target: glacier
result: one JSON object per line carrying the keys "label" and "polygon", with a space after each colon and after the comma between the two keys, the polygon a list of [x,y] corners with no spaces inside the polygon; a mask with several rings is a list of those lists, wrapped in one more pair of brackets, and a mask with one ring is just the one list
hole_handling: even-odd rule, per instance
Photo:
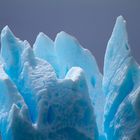
{"label": "glacier", "polygon": [[131,53],[130,47],[128,41],[127,33],[126,28],[126,22],[121,15],[120,17],[118,17],[112,34],[107,46],[104,62],[103,90],[106,96],[106,100],[104,112],[104,130],[108,139],[111,140],[139,140],[140,138],[140,118],[139,114],[140,96],[140,67],[135,60]]}
{"label": "glacier", "polygon": [[85,49],[74,37],[63,31],[57,34],[54,41],[42,32],[39,33],[32,48],[26,40],[22,41],[14,35],[7,25],[4,27],[1,32],[0,71],[0,139],[5,140],[140,140],[140,67],[132,55],[128,40],[126,28],[126,22],[122,16],[118,16],[116,23],[106,49],[104,61],[103,74],[99,71],[98,65],[94,57],[89,50]]}

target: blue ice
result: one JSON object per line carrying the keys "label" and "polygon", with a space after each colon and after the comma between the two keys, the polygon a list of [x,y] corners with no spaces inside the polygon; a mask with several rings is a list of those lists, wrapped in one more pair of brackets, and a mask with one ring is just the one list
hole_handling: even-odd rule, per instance
{"label": "blue ice", "polygon": [[106,102],[104,112],[104,129],[106,136],[108,140],[139,140],[140,138],[140,116],[139,112],[140,98],[140,67],[136,62],[131,53],[130,47],[128,41],[127,33],[126,28],[126,22],[121,15],[120,17],[118,17],[112,34],[107,46],[104,62],[103,90],[106,96]]}
{"label": "blue ice", "polygon": [[[0,129],[1,135],[3,140],[60,140],[71,140],[78,139],[89,140],[98,139],[98,133],[97,124],[95,118],[94,109],[92,101],[89,92],[89,88],[84,70],[77,65],[69,67],[63,76],[60,72],[60,77],[57,70],[61,71],[60,70],[60,64],[57,62],[56,55],[53,51],[47,52],[51,49],[47,43],[48,47],[43,49],[44,46],[40,45],[42,51],[38,50],[39,54],[44,53],[44,49],[48,49],[46,52],[46,58],[48,58],[48,60],[41,58],[36,52],[37,48],[32,49],[27,41],[22,41],[15,37],[7,25],[1,32],[1,71],[0,75],[1,81],[0,85],[1,89],[0,94],[2,94],[0,100],[0,105],[2,106],[0,109]],[[40,34],[41,37],[45,35]],[[44,45],[43,39],[42,41],[43,45]],[[42,55],[43,58],[45,55]],[[96,77],[98,76],[96,73]]]}
{"label": "blue ice", "polygon": [[55,40],[51,40],[48,36],[41,32],[37,37],[32,49],[27,40],[23,41],[16,37],[9,28],[8,26],[4,27],[1,32],[0,70],[0,135],[2,140],[140,140],[140,67],[132,55],[128,40],[126,28],[126,22],[122,16],[118,16],[117,20],[110,39],[108,43],[105,55],[104,62],[103,74],[101,74],[95,59],[91,52],[81,46],[77,39],[63,31],[57,34]]}

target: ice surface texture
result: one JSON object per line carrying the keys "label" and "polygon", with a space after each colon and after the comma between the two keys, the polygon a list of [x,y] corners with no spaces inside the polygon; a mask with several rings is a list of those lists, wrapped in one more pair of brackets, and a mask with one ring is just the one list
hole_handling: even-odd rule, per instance
{"label": "ice surface texture", "polygon": [[[90,91],[92,97],[94,97],[92,83],[93,85],[93,79],[100,83],[101,79],[101,76],[93,56],[86,50],[80,47],[74,39],[65,33],[61,33],[57,35],[54,47],[52,41],[42,33],[39,34],[33,49],[32,49],[27,41],[21,41],[15,37],[7,26],[1,31],[1,56],[0,79],[0,89],[1,87],[0,96],[0,130],[3,140],[72,140],[76,139],[85,140],[89,140],[98,139],[98,131],[94,113],[93,104],[89,93]],[[67,48],[60,48],[70,43],[73,45],[72,53],[67,49],[67,60],[63,51]],[[79,57],[83,58],[82,64],[77,57],[77,62],[75,61],[76,53],[79,53]],[[98,92],[99,91],[95,81],[94,86]],[[89,63],[91,65],[92,69],[87,69]],[[73,60],[70,54],[73,54]],[[42,54],[46,51],[46,55]],[[93,69],[95,73],[91,73]],[[101,85],[99,84],[101,91]],[[90,80],[90,82],[86,81]]]}
{"label": "ice surface texture", "polygon": [[0,75],[0,132],[2,140],[140,140],[140,67],[135,61],[131,54],[127,38],[125,22],[122,16],[118,17],[111,37],[108,44],[104,61],[104,68],[103,77],[100,72],[95,59],[89,51],[83,48],[75,38],[64,32],[58,33],[54,41],[53,41],[43,33],[39,33],[32,49],[26,40],[22,41],[14,36],[8,26],[4,27],[1,33]]}
{"label": "ice surface texture", "polygon": [[122,16],[118,17],[111,37],[108,43],[104,61],[104,67],[103,86],[103,90],[106,96],[106,100],[104,116],[104,130],[106,134],[108,140],[140,140],[140,67],[132,56],[130,50],[130,48],[128,42],[126,28],[126,23],[123,18]]}

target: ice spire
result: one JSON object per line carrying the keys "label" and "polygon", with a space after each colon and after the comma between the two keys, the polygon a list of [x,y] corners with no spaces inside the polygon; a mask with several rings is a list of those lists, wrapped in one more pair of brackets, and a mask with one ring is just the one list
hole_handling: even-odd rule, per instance
{"label": "ice spire", "polygon": [[[106,132],[107,138],[109,140],[114,139],[112,140],[128,139],[133,136],[135,131],[136,131],[139,124],[136,125],[134,129],[133,124],[138,121],[138,115],[135,111],[133,102],[132,95],[135,96],[134,101],[139,91],[138,88],[140,85],[139,79],[140,77],[139,71],[140,72],[139,66],[136,63],[130,52],[130,48],[128,42],[126,28],[126,23],[122,16],[121,16],[119,17],[118,17],[112,34],[108,44],[105,56],[104,64],[103,85],[103,90],[106,95],[105,115],[104,116],[104,131]],[[131,119],[126,119],[129,118]]]}
{"label": "ice spire", "polygon": [[[99,132],[100,130],[102,134],[102,123],[103,113],[104,99],[105,99],[101,89],[102,77],[102,76],[99,71],[96,61],[93,55],[88,50],[83,48],[80,44],[75,38],[63,31],[59,32],[61,33],[58,33],[55,39],[54,43],[45,35],[41,33],[42,34],[39,34],[34,45],[34,49],[35,53],[36,56],[45,60],[49,62],[53,67],[54,68],[58,78],[63,79],[66,75],[69,70],[73,67],[81,67],[84,71],[86,78],[87,83],[90,96],[94,105],[97,121],[99,128]],[[45,57],[41,57],[43,53]]]}
{"label": "ice spire", "polygon": [[[25,103],[21,108],[15,103],[7,104],[13,107],[7,112],[9,113],[8,118],[9,122],[5,125],[5,123],[2,124],[3,129],[2,134],[2,139],[7,140],[23,140],[32,138],[32,140],[43,140],[47,139],[54,140],[62,140],[62,138],[71,139],[89,140],[98,139],[98,131],[91,99],[90,100],[89,94],[87,80],[85,75],[83,69],[76,67],[72,68],[72,66],[68,69],[64,76],[59,79],[59,71],[57,71],[58,65],[61,65],[57,61],[56,53],[50,49],[43,48],[48,51],[45,57],[40,54],[43,50],[39,50],[39,46],[41,47],[45,47],[38,44],[43,41],[43,45],[48,43],[50,40],[44,35],[40,34],[35,45],[40,45],[35,47],[34,52],[27,41],[22,41],[16,38],[9,28],[5,27],[2,31],[1,40],[1,44],[2,52],[1,50],[2,62],[2,67],[4,67],[4,71],[13,84],[12,83],[12,87],[16,86],[15,87],[18,92],[22,99]],[[8,133],[5,133],[5,128],[8,123]],[[9,100],[8,96],[10,93],[4,97]],[[50,54],[55,57],[50,59]],[[7,51],[9,56],[7,58]],[[56,61],[52,61],[53,58]]]}
{"label": "ice spire", "polygon": [[[1,55],[4,61],[3,60],[4,64],[4,67],[7,72],[10,75],[14,77],[14,75],[16,79],[17,78],[16,76],[19,72],[18,68],[21,66],[19,66],[20,64],[20,60],[21,54],[23,47],[22,43],[18,40],[20,39],[15,38],[14,34],[11,31],[8,26],[5,26],[2,31],[1,34]],[[16,52],[16,56],[15,54]]]}
{"label": "ice spire", "polygon": [[57,73],[57,60],[55,54],[56,56],[54,46],[54,42],[46,35],[44,33],[40,32],[37,37],[35,42],[33,46],[34,53],[36,57],[40,58],[45,60],[51,64]]}

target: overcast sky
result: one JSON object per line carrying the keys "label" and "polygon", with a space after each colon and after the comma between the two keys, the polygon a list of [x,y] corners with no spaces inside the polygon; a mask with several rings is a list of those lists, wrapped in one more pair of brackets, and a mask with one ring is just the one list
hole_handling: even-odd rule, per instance
{"label": "overcast sky", "polygon": [[132,52],[137,61],[140,63],[140,0],[0,0],[0,30],[6,25],[8,25],[17,37],[21,38],[23,40],[25,39],[29,41],[32,46],[38,33],[42,31],[54,40],[56,34],[62,30],[74,36],[78,39],[82,46],[89,49],[94,55],[101,70],[102,71],[104,55],[107,43],[111,34],[116,19],[118,15],[123,15],[127,22],[127,26],[129,38],[129,44],[130,42]]}

